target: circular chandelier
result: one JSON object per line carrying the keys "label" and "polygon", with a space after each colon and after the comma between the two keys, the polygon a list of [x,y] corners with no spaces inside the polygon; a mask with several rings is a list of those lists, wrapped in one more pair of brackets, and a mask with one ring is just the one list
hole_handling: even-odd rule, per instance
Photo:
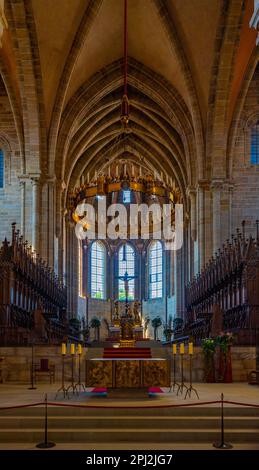
{"label": "circular chandelier", "polygon": [[[167,174],[166,183],[164,182],[162,171],[160,178],[156,171],[150,172],[150,169],[145,168],[140,165],[134,166],[126,157],[120,171],[118,163],[113,170],[109,167],[106,176],[102,171],[99,175],[95,170],[95,174],[91,182],[88,172],[86,184],[82,176],[81,184],[72,191],[69,196],[69,210],[72,218],[75,223],[79,222],[81,217],[77,214],[77,206],[81,203],[90,199],[117,194],[127,190],[139,195],[138,200],[145,198],[151,201],[155,199],[160,203],[170,203],[172,206],[172,212],[174,212],[174,205],[182,202],[182,196],[179,187],[176,187],[175,181],[170,178],[170,182]],[[123,94],[121,104],[120,120],[122,125],[120,136],[129,133],[129,115],[130,105],[128,97],[127,80],[127,71],[128,63],[127,58],[128,54],[127,33],[127,0],[124,0],[124,71]],[[117,138],[115,145],[118,145],[120,138]]]}

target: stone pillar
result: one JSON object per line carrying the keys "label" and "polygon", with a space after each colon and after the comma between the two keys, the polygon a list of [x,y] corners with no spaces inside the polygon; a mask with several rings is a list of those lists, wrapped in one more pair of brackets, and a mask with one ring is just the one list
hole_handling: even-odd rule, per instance
{"label": "stone pillar", "polygon": [[202,183],[203,182],[200,182],[198,188],[198,231],[199,253],[199,269],[203,268],[205,257],[205,226],[204,213],[205,209],[204,204],[204,187]]}
{"label": "stone pillar", "polygon": [[191,237],[193,241],[195,241],[197,236],[197,209],[196,205],[197,193],[195,189],[191,188],[190,187],[187,191],[190,201],[190,217],[191,233]]}
{"label": "stone pillar", "polygon": [[21,224],[20,228],[21,232],[21,236],[25,234],[25,185],[26,185],[25,181],[20,181],[19,186],[20,184],[20,188],[21,206]]}
{"label": "stone pillar", "polygon": [[213,252],[214,254],[221,245],[221,199],[222,181],[220,180],[214,180],[211,185],[212,197],[212,211],[213,221],[212,225],[213,245]]}
{"label": "stone pillar", "polygon": [[31,236],[32,241],[32,245],[34,250],[39,253],[40,251],[40,236],[39,238],[40,230],[40,186],[39,179],[37,178],[33,178],[31,179],[32,185],[32,238]]}

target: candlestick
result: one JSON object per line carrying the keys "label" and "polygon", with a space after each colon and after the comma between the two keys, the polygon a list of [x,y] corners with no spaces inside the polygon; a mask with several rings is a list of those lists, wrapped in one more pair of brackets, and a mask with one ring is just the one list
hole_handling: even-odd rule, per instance
{"label": "candlestick", "polygon": [[[185,398],[185,400],[188,394],[190,398],[191,397],[191,393],[194,392],[199,400],[199,396],[197,390],[193,387],[192,382],[192,369],[193,363],[192,365],[193,355],[193,343],[189,343],[189,361],[190,359],[189,366],[189,378],[190,384],[186,391]],[[191,345],[191,349],[190,347]]]}
{"label": "candlestick", "polygon": [[78,350],[77,348],[78,354],[78,381],[75,385],[75,389],[76,388],[78,387],[79,393],[81,390],[81,386],[85,392],[86,391],[85,388],[84,384],[81,381],[81,362],[82,348],[81,344],[78,344]]}
{"label": "candlestick", "polygon": [[66,344],[64,343],[62,343],[61,348],[62,366],[62,380],[61,387],[57,390],[56,394],[55,399],[57,398],[59,392],[62,391],[64,396],[65,399],[66,395],[69,399],[68,393],[68,389],[65,386],[65,362],[66,348]]}
{"label": "candlestick", "polygon": [[188,389],[184,382],[183,364],[184,352],[184,343],[181,343],[180,346],[180,354],[181,372],[181,382],[179,386],[178,387],[177,396],[179,392],[182,393],[184,388]]}

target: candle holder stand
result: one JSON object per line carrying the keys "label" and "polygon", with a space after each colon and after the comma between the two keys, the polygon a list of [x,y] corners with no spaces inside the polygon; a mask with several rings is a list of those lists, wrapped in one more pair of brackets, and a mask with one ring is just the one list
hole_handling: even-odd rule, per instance
{"label": "candle holder stand", "polygon": [[81,386],[83,390],[84,391],[86,392],[85,386],[81,381],[81,355],[82,354],[78,355],[78,382],[75,384],[76,390],[78,386],[79,393],[81,390]]}
{"label": "candle holder stand", "polygon": [[77,389],[77,387],[75,383],[74,374],[74,354],[72,354],[71,357],[72,358],[71,365],[71,383],[67,389],[67,394],[68,394],[70,389],[71,389],[73,394],[78,394]]}
{"label": "candle holder stand", "polygon": [[180,354],[181,358],[181,382],[178,386],[177,395],[178,397],[179,391],[182,395],[184,387],[185,388],[188,389],[188,388],[184,382],[183,367],[183,358],[184,354]]}
{"label": "candle holder stand", "polygon": [[173,389],[174,392],[176,386],[178,386],[179,389],[180,383],[179,385],[176,381],[176,354],[173,354],[173,384],[172,382],[169,390],[170,393]]}
{"label": "candle holder stand", "polygon": [[56,399],[59,393],[59,392],[63,392],[64,398],[67,396],[67,398],[69,398],[68,394],[68,390],[65,386],[65,356],[66,355],[62,354],[62,382],[61,387],[57,390],[55,398]]}
{"label": "candle holder stand", "polygon": [[185,398],[185,400],[188,394],[190,398],[191,397],[191,393],[194,392],[199,400],[199,396],[197,390],[193,387],[192,382],[192,375],[193,365],[192,361],[193,357],[192,354],[189,354],[190,362],[189,374],[190,376],[190,384],[186,391]]}

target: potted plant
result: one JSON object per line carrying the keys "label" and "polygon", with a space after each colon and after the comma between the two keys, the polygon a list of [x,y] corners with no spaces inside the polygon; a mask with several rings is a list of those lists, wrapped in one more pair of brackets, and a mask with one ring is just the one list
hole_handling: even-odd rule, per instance
{"label": "potted plant", "polygon": [[219,360],[218,381],[225,383],[232,383],[232,369],[231,350],[231,346],[233,343],[234,337],[232,333],[228,332],[221,332],[216,338],[216,343],[219,348]]}
{"label": "potted plant", "polygon": [[100,330],[101,322],[97,317],[93,317],[91,320],[90,324],[90,328],[93,328],[94,330],[95,336],[94,340],[97,341],[99,341],[100,335]]}
{"label": "potted plant", "polygon": [[202,340],[202,346],[204,357],[204,363],[205,367],[204,369],[205,373],[204,374],[204,378],[207,383],[211,383],[215,382],[215,371],[214,356],[216,347],[216,343],[214,339],[212,338],[206,338]]}
{"label": "potted plant", "polygon": [[157,331],[158,329],[162,324],[161,318],[157,316],[158,317],[155,317],[152,321],[152,326],[154,329],[154,339],[156,342],[157,338]]}
{"label": "potted plant", "polygon": [[171,342],[171,338],[173,333],[172,324],[172,317],[170,314],[168,321],[168,323],[164,324],[164,331],[163,331],[166,341],[167,342]]}

